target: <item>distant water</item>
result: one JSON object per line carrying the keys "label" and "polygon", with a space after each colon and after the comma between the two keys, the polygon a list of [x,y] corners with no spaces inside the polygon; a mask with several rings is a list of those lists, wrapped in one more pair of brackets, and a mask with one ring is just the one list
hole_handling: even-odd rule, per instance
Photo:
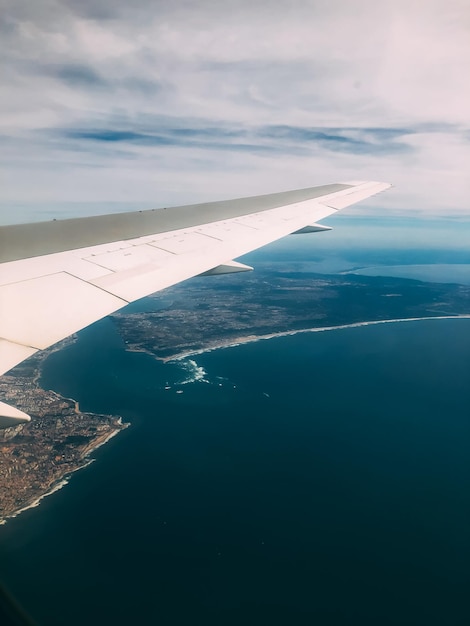
{"label": "distant water", "polygon": [[407,278],[430,282],[445,283],[457,283],[470,285],[470,264],[421,264],[417,265],[395,265],[389,266],[383,265],[354,269],[352,273],[368,276],[387,276]]}
{"label": "distant water", "polygon": [[193,359],[164,365],[143,354],[126,353],[110,319],[81,332],[79,342],[49,357],[42,383],[79,400],[83,409],[119,413],[133,425],[97,452],[97,461],[74,476],[68,486],[0,529],[0,561],[3,581],[42,623],[48,626],[94,624],[225,625],[462,625],[470,623],[469,601],[470,521],[470,320],[441,320],[373,326],[280,338],[207,353]]}

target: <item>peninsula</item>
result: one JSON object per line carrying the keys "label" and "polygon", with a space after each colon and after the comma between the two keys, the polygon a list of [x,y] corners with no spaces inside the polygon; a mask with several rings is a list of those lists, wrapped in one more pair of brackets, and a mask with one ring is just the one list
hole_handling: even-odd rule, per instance
{"label": "peninsula", "polygon": [[261,336],[268,336],[307,329],[396,319],[466,315],[470,313],[470,285],[433,283],[392,277],[372,277],[352,274],[338,275],[325,275],[297,270],[297,265],[285,263],[279,268],[269,266],[248,274],[196,278],[163,291],[166,306],[162,309],[162,294],[156,294],[146,299],[144,308],[136,312],[125,309],[112,316],[128,350],[146,352],[163,361],[173,360],[194,353]]}

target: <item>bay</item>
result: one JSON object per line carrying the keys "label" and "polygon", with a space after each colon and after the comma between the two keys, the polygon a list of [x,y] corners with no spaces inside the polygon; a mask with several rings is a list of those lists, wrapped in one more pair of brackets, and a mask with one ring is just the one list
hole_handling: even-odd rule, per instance
{"label": "bay", "polygon": [[468,533],[470,472],[468,445],[470,438],[470,320],[438,320],[370,326],[276,338],[218,350],[164,365],[146,354],[128,353],[108,318],[80,333],[77,343],[51,356],[46,363],[41,384],[80,401],[83,410],[120,414],[133,425],[98,451],[93,465],[73,475],[69,485],[0,529],[1,579],[40,624],[55,625],[152,623],[159,624],[467,624],[470,618],[467,599],[470,538]]}

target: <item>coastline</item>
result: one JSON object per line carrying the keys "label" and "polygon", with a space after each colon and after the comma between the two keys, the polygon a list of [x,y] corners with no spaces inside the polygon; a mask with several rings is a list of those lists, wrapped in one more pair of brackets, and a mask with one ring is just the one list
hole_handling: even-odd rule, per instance
{"label": "coastline", "polygon": [[[4,438],[0,455],[1,470],[7,481],[0,503],[0,526],[28,509],[38,507],[43,499],[66,486],[74,473],[90,465],[95,459],[90,457],[97,449],[104,445],[120,432],[128,427],[131,423],[123,423],[122,417],[81,412],[79,404],[75,399],[66,397],[51,390],[43,389],[40,383],[43,366],[49,356],[75,343],[78,336],[74,334],[48,349],[37,353],[30,360],[26,367],[22,364],[1,379],[8,389],[15,389],[15,400],[17,405],[31,412],[33,421],[21,426],[13,436]],[[53,445],[63,443],[67,435],[79,435],[88,437],[88,442],[76,444],[68,444],[65,461],[58,459]],[[33,488],[29,487],[31,472],[40,477],[40,486]],[[15,507],[14,494],[25,494]],[[40,454],[40,466],[35,459],[34,454]],[[40,430],[40,437],[37,436],[34,426]],[[60,433],[56,424],[62,423]],[[30,410],[34,405],[36,413]],[[18,456],[13,457],[15,450]],[[26,402],[28,406],[21,405]]]}
{"label": "coastline", "polygon": [[15,518],[22,513],[30,509],[38,507],[43,499],[60,490],[69,483],[69,479],[72,473],[90,465],[93,461],[91,458],[87,463],[73,471],[71,474],[65,476],[52,484],[49,490],[45,492],[29,503],[27,503],[19,509],[4,517],[0,518],[0,525],[5,525],[8,520]]}
{"label": "coastline", "polygon": [[37,365],[34,373],[32,377],[32,383],[38,387],[42,388],[39,383],[42,372],[43,364],[46,359],[51,355],[56,352],[60,351],[65,348],[76,343],[78,337],[76,332],[68,337],[62,340],[48,348],[42,351],[38,351],[34,356],[37,360]]}
{"label": "coastline", "polygon": [[[241,336],[226,342],[216,343],[208,347],[191,350],[162,358],[153,355],[156,359],[165,363],[170,362],[175,362],[217,350],[230,348],[245,344],[277,338],[291,336],[299,334],[322,332],[327,332],[374,325],[411,322],[416,322],[429,320],[462,319],[470,319],[470,314],[461,314],[457,315],[433,316],[427,316],[412,318],[404,318],[386,319],[357,322],[333,326],[315,327],[270,333],[262,335],[249,335]],[[135,352],[142,352],[142,350],[135,350]]]}
{"label": "coastline", "polygon": [[60,477],[53,479],[47,489],[29,501],[24,503],[21,507],[6,515],[0,517],[0,526],[5,525],[7,521],[16,517],[27,510],[38,507],[41,503],[43,499],[53,494],[68,485],[73,474],[91,465],[96,459],[88,457],[99,448],[107,443],[115,436],[128,427],[131,423],[123,423],[120,417],[115,421],[119,427],[98,437],[88,446],[84,449],[81,455],[81,459],[82,463],[73,468]]}

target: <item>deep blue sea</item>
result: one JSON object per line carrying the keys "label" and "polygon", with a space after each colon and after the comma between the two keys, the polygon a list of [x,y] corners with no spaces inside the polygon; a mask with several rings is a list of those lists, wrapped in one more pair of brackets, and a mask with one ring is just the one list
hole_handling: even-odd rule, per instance
{"label": "deep blue sea", "polygon": [[133,425],[96,452],[96,462],[72,476],[69,485],[0,528],[1,571],[4,582],[41,625],[74,626],[106,624],[210,625],[466,625],[470,623],[470,454],[470,320],[437,320],[369,326],[278,338],[214,351],[175,363],[161,364],[148,355],[127,352],[108,318],[82,332],[77,343],[50,356],[41,383],[79,401],[83,410],[120,414]]}

